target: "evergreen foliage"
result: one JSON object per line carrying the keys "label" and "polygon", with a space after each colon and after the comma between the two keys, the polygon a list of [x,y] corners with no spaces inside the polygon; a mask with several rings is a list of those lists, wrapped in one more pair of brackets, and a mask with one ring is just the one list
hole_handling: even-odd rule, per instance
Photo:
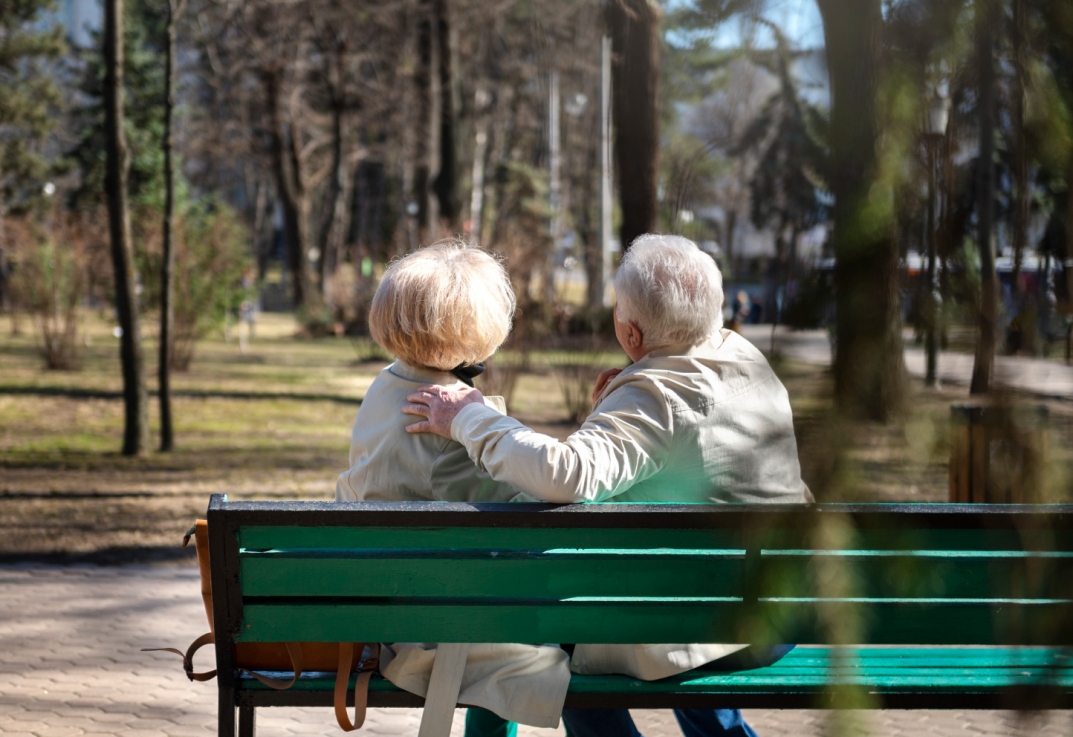
{"label": "evergreen foliage", "polygon": [[[164,15],[145,0],[129,0],[124,19],[124,76],[126,100],[125,130],[130,154],[130,197],[134,208],[149,206],[159,210],[163,202],[163,156],[160,144],[164,126],[164,53],[160,43],[164,33]],[[79,90],[89,102],[75,111],[77,142],[69,155],[82,174],[81,184],[74,197],[77,203],[92,206],[103,200],[106,169],[103,94],[105,69],[99,45],[87,51]]]}
{"label": "evergreen foliage", "polygon": [[59,117],[60,96],[56,81],[58,62],[65,49],[61,28],[43,24],[47,12],[53,9],[54,0],[0,0],[0,218],[8,211],[28,209],[38,202],[51,168],[51,163],[44,150],[45,144]]}

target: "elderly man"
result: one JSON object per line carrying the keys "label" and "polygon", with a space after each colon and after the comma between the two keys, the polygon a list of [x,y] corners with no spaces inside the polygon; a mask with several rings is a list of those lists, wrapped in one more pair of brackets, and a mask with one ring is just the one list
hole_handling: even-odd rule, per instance
{"label": "elderly man", "polygon": [[[479,468],[537,500],[549,502],[807,502],[812,498],[801,478],[788,394],[760,352],[740,335],[722,328],[722,277],[715,263],[689,240],[677,236],[645,235],[633,242],[616,273],[615,332],[620,344],[633,363],[627,369],[602,372],[594,393],[594,410],[579,430],[563,441],[536,432],[486,407],[478,390],[425,386],[409,396],[404,412],[425,418],[407,427],[408,432],[432,432],[461,443]],[[577,673],[623,673],[650,681],[700,667],[727,671],[770,664],[789,649],[760,652],[742,645],[578,645],[570,666]],[[676,715],[687,737],[706,735],[755,735],[737,710],[676,710]],[[565,711],[564,719],[575,736],[638,735],[626,711]]]}

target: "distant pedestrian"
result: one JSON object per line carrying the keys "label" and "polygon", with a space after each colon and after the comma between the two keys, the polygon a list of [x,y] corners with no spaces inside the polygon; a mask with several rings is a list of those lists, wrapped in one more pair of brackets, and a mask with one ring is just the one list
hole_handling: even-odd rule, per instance
{"label": "distant pedestrian", "polygon": [[748,294],[744,290],[740,290],[736,295],[733,314],[727,328],[740,334],[742,325],[748,324],[751,311],[753,306]]}

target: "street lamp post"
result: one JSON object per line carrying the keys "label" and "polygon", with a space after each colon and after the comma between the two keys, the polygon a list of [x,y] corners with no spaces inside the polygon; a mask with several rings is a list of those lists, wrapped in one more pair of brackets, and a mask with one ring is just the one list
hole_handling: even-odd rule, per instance
{"label": "street lamp post", "polygon": [[926,303],[926,385],[933,387],[938,386],[937,365],[939,320],[942,308],[942,298],[937,270],[936,217],[936,170],[938,154],[945,141],[950,109],[949,99],[943,96],[936,96],[929,102],[925,136],[928,162],[927,249],[928,247]]}

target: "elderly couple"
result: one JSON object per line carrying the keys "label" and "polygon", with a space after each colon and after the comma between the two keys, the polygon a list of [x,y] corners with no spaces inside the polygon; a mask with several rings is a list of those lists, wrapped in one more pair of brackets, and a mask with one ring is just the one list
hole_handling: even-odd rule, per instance
{"label": "elderly couple", "polygon": [[[408,255],[389,267],[374,297],[369,318],[372,337],[397,358],[371,385],[354,422],[349,469],[337,479],[337,500],[621,502],[807,502],[812,498],[801,478],[788,394],[760,352],[738,334],[722,329],[722,277],[714,261],[687,238],[646,234],[632,243],[616,274],[615,335],[633,364],[601,373],[593,393],[593,410],[580,429],[563,441],[536,432],[505,414],[501,398],[482,396],[471,381],[508,335],[516,302],[503,266],[487,253],[459,242],[443,242]],[[574,737],[640,737],[627,710],[562,710],[571,673],[620,673],[651,681],[694,669],[729,671],[760,667],[779,660],[791,647],[762,648],[743,645],[577,645],[570,656],[559,647],[518,644],[483,644],[470,647],[458,701],[474,706],[467,715],[467,737],[511,736],[517,722],[546,727],[557,726],[560,715]],[[382,648],[381,673],[399,687],[424,696],[436,651],[435,643],[395,643]],[[685,736],[756,735],[736,709],[675,711]]]}

